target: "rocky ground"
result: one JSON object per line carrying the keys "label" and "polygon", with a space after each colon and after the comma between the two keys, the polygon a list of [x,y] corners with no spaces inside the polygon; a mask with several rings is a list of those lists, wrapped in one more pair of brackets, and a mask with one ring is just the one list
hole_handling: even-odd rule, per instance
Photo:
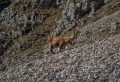
{"label": "rocky ground", "polygon": [[[78,82],[82,81],[83,82],[119,82],[120,80],[120,34],[113,37],[108,38],[101,41],[96,41],[95,43],[91,44],[87,44],[82,46],[80,45],[71,46],[69,49],[66,49],[60,53],[53,54],[49,54],[45,55],[37,53],[33,55],[29,54],[25,54],[27,55],[21,57],[16,60],[10,61],[9,64],[7,64],[9,68],[7,68],[5,69],[8,71],[0,72],[0,81],[3,82],[26,82],[26,81],[33,82],[38,82],[43,81],[47,82],[52,81],[57,81]],[[11,64],[10,62],[15,62]]]}
{"label": "rocky ground", "polygon": [[[69,82],[120,82],[120,1],[118,0],[63,0],[6,0],[0,0],[0,4],[5,5],[0,8],[0,82],[56,82],[60,82],[64,81]],[[59,54],[58,49],[54,49],[55,54],[48,54],[48,48],[47,42],[48,38],[52,37],[61,36],[70,36],[73,31],[71,30],[73,26],[75,26],[74,31],[75,29],[75,35],[74,40],[75,44],[72,46],[68,44]],[[76,22],[74,22],[77,21],[77,25]]]}

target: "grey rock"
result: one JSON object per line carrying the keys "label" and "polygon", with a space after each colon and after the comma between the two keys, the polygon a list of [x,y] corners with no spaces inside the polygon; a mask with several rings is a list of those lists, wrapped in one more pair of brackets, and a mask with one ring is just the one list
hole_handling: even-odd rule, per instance
{"label": "grey rock", "polygon": [[92,1],[88,0],[82,0],[82,11],[88,11],[86,10],[90,9],[90,2]]}
{"label": "grey rock", "polygon": [[35,21],[33,21],[31,26],[34,27],[38,25],[39,24]]}
{"label": "grey rock", "polygon": [[117,26],[116,22],[115,22],[111,23],[111,25],[110,32],[113,33],[117,30]]}
{"label": "grey rock", "polygon": [[24,25],[24,27],[29,27],[29,23],[27,22],[25,22]]}
{"label": "grey rock", "polygon": [[113,0],[104,0],[104,2],[105,4]]}

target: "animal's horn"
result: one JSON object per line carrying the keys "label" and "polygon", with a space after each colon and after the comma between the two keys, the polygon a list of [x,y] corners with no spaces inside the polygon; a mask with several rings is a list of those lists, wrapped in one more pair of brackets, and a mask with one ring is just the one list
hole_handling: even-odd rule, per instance
{"label": "animal's horn", "polygon": [[74,18],[75,24],[73,27],[73,34],[71,38],[72,39],[74,39],[75,35],[75,30],[74,29],[78,24],[78,20],[77,22]]}
{"label": "animal's horn", "polygon": [[74,39],[75,35],[75,31],[73,29],[73,33],[71,39]]}

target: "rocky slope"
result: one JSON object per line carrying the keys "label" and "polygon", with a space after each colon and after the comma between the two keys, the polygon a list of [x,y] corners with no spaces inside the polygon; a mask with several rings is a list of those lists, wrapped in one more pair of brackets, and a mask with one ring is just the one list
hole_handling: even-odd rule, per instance
{"label": "rocky slope", "polygon": [[32,82],[38,82],[43,81],[47,82],[52,81],[57,81],[80,82],[80,81],[85,82],[94,82],[92,81],[99,82],[119,82],[120,80],[120,43],[120,34],[113,37],[108,38],[101,41],[97,41],[93,44],[87,44],[82,46],[80,45],[73,46],[68,49],[64,50],[63,52],[52,55],[47,55],[43,56],[43,55],[38,53],[34,54],[25,54],[24,56],[20,57],[16,60],[9,61],[9,63],[7,63],[7,66],[6,71],[2,72],[0,72],[0,76],[1,82],[5,81],[14,82],[12,81],[23,82],[29,81]]}
{"label": "rocky slope", "polygon": [[[6,6],[2,8],[0,15],[0,81],[2,82],[7,81],[11,82],[15,81],[19,82],[24,81],[36,82],[43,81],[73,81],[91,82],[95,81],[100,82],[109,81],[114,82],[112,81],[119,82],[120,80],[120,43],[120,0],[7,0],[4,2],[9,2],[11,3],[8,7]],[[48,46],[46,45],[48,38],[52,37],[61,36],[70,36],[72,32],[72,28],[76,31],[74,42],[75,42],[74,46],[67,45],[60,54],[55,48],[56,54],[48,54]],[[75,25],[77,26],[74,28],[72,27]],[[77,21],[77,24],[74,22]]]}

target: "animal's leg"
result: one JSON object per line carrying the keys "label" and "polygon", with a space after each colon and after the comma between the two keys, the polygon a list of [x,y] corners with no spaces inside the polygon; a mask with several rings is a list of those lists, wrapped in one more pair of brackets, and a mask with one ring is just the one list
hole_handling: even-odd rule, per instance
{"label": "animal's leg", "polygon": [[61,42],[58,47],[59,52],[61,52],[62,46],[63,46],[62,42]]}
{"label": "animal's leg", "polygon": [[58,46],[58,51],[61,52],[61,48],[59,47]]}
{"label": "animal's leg", "polygon": [[55,54],[52,49],[54,48],[52,47],[54,46],[50,45],[50,49],[49,52]]}

